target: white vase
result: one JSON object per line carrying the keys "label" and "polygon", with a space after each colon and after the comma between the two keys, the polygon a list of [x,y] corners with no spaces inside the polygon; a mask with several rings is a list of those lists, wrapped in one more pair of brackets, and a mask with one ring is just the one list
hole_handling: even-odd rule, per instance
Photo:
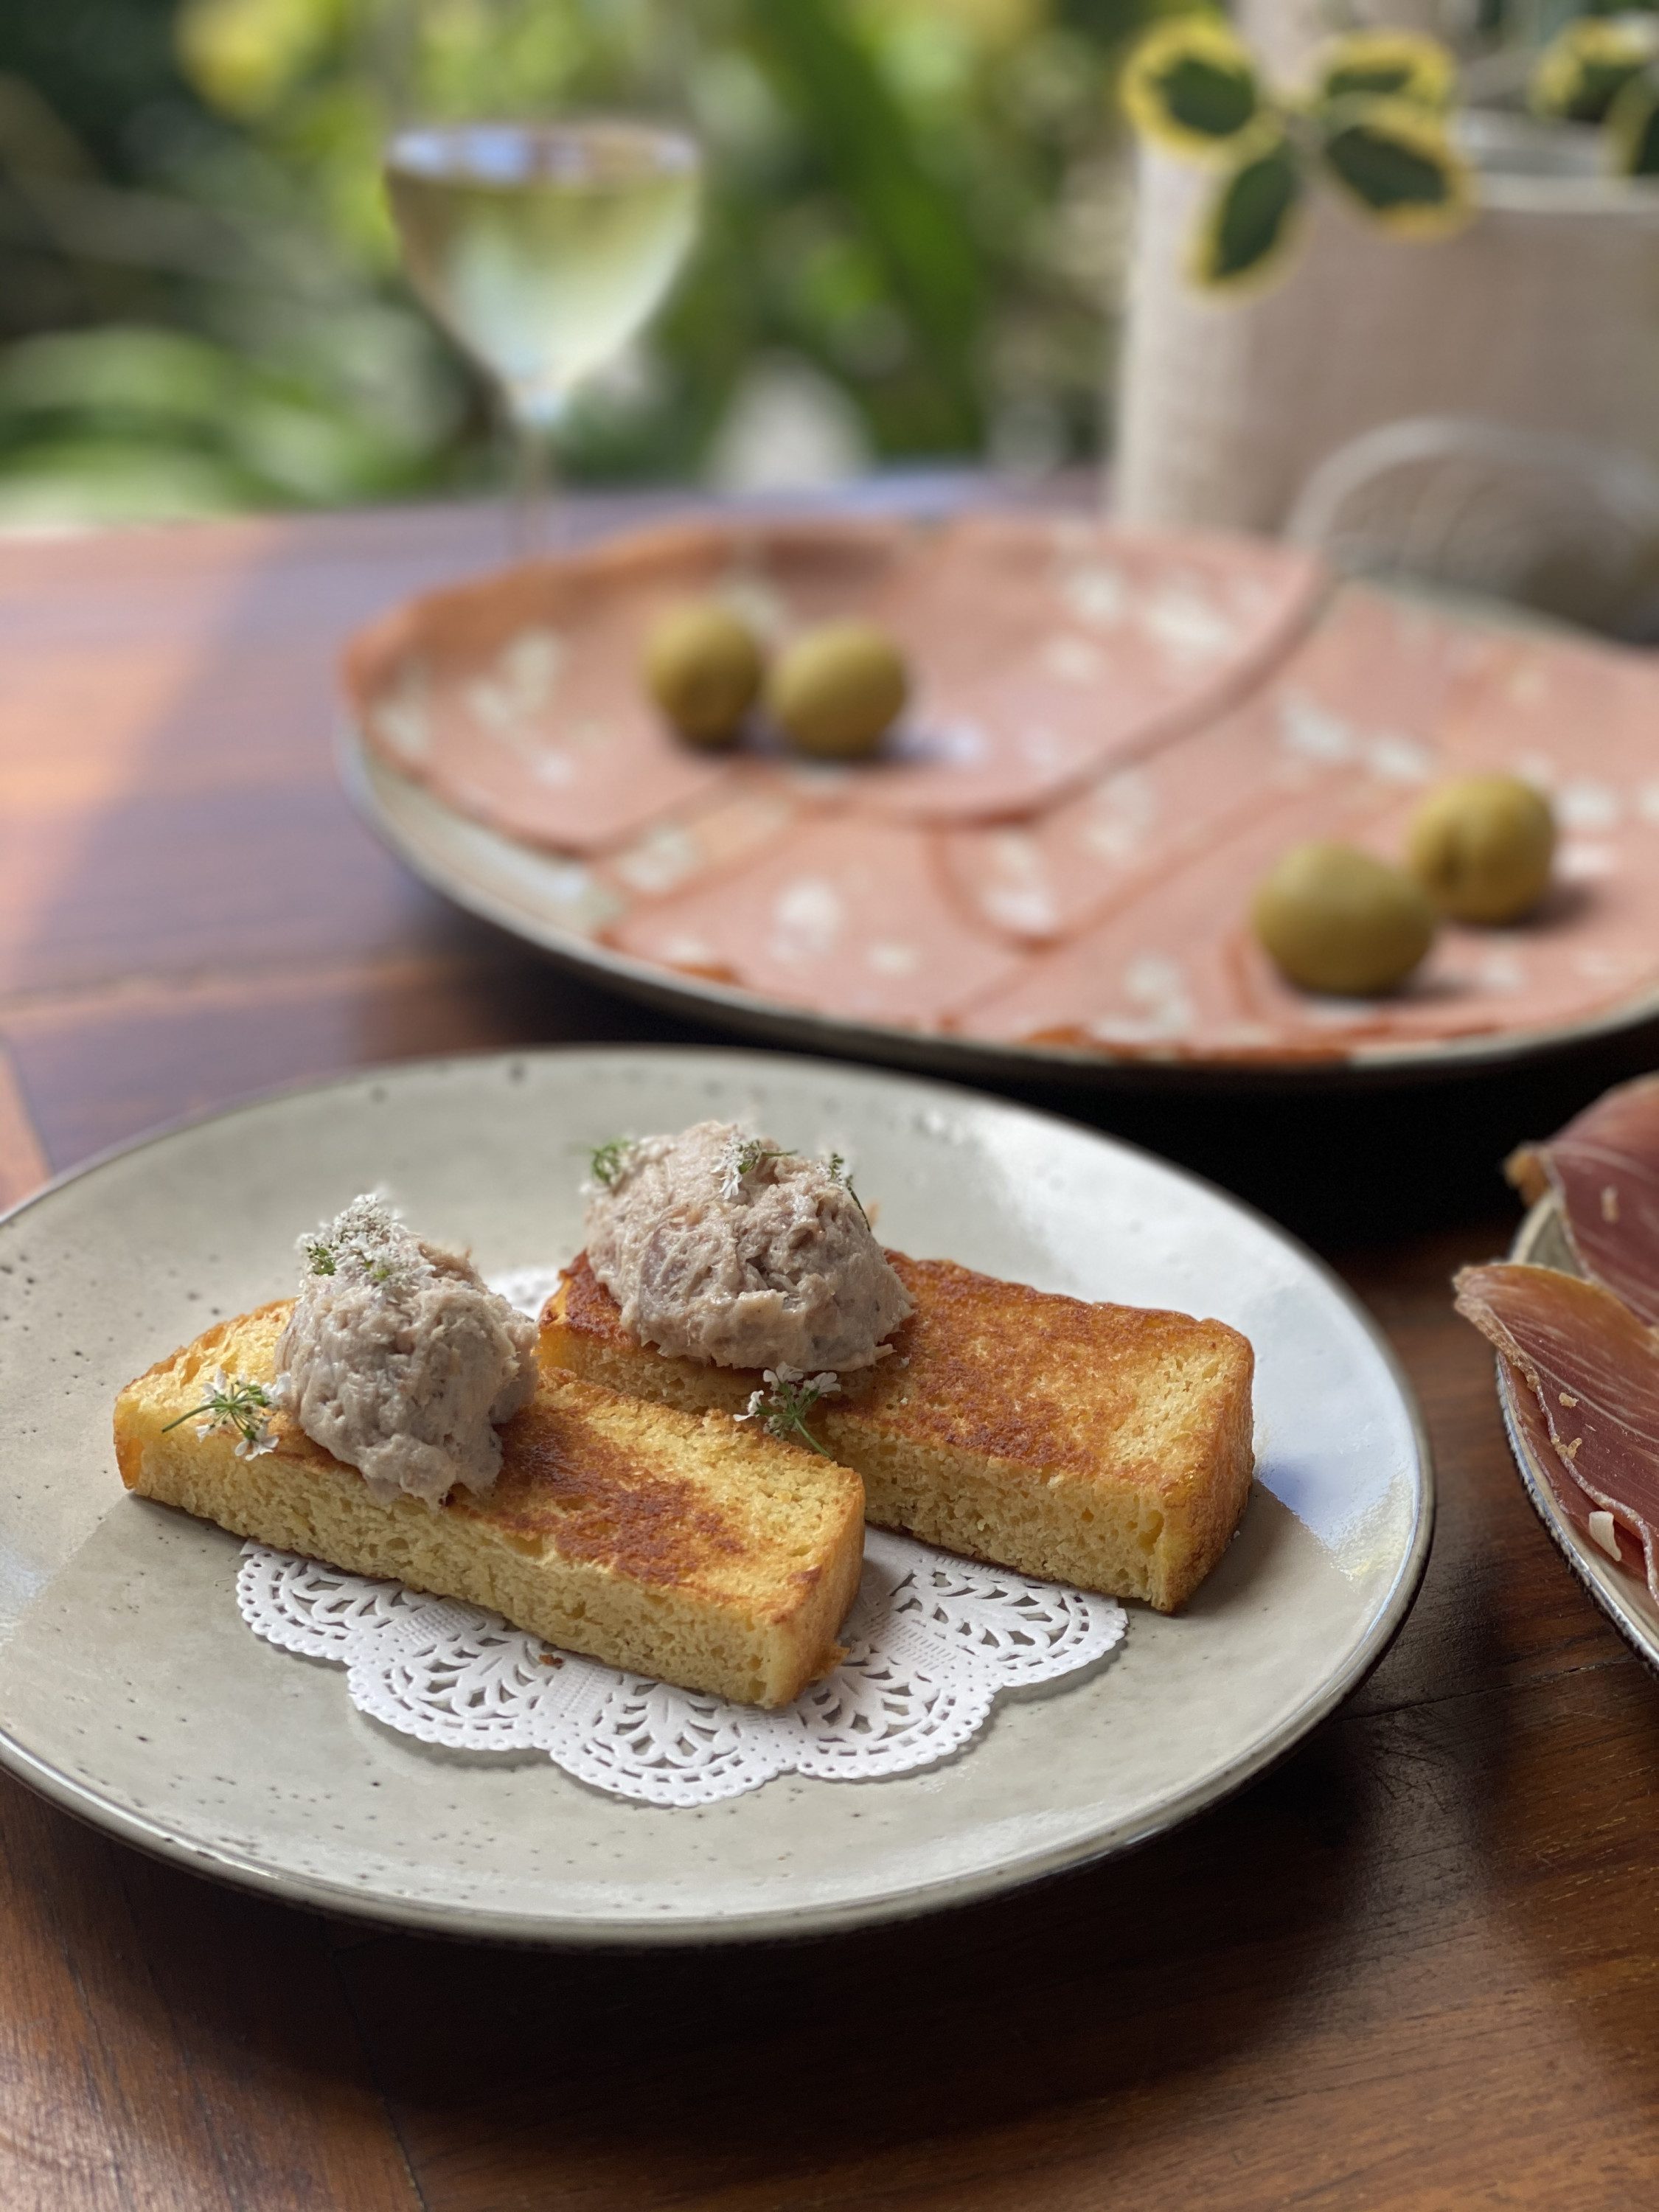
{"label": "white vase", "polygon": [[1466,118],[1466,138],[1480,165],[1480,214],[1455,238],[1428,244],[1389,240],[1321,185],[1295,270],[1275,289],[1236,304],[1197,292],[1183,274],[1188,240],[1212,180],[1204,171],[1143,148],[1119,392],[1114,505],[1127,520],[1278,530],[1317,465],[1359,434],[1407,416],[1476,416],[1632,452],[1659,465],[1659,188],[1600,174],[1596,135],[1479,113]]}

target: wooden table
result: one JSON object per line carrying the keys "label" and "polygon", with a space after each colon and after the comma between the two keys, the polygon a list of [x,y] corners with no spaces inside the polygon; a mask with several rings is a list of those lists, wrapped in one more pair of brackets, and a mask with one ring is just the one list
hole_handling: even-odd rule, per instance
{"label": "wooden table", "polygon": [[[1452,1267],[1502,1248],[1515,1218],[1492,1163],[1655,1051],[1650,1038],[1529,1075],[1326,1103],[1183,1103],[1055,1092],[1045,1101],[1187,1159],[1265,1206],[1330,1253],[1392,1335],[1420,1393],[1439,1462],[1441,1515],[1426,1586],[1403,1635],[1363,1692],[1267,1780],[1139,1855],[996,1903],[865,1936],[713,1954],[558,1957],[442,1945],[329,1922],[204,1883],[105,1839],[0,1778],[0,2205],[7,2212],[358,2212],[949,2207],[952,2212],[1178,2207],[1648,2208],[1659,2185],[1659,1688],[1601,1620],[1535,1522],[1505,1455],[1486,1349],[1449,1311]],[[356,823],[332,778],[331,656],[344,629],[392,598],[496,554],[497,518],[456,510],[233,525],[0,548],[0,1174],[10,1194],[155,1123],[276,1083],[390,1057],[512,1043],[703,1035],[579,986],[428,896]]]}

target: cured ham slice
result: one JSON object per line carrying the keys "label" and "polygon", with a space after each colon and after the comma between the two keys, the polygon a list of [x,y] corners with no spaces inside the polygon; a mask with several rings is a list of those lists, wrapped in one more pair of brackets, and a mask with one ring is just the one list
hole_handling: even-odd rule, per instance
{"label": "cured ham slice", "polygon": [[1640,1539],[1596,1504],[1572,1476],[1554,1449],[1540,1398],[1514,1362],[1500,1356],[1500,1364],[1510,1386],[1510,1401],[1516,1425],[1522,1432],[1536,1465],[1543,1471],[1553,1495],[1571,1522],[1600,1550],[1637,1575],[1644,1575],[1644,1561]]}
{"label": "cured ham slice", "polygon": [[1309,556],[1283,546],[1237,537],[1144,534],[1068,519],[980,517],[946,526],[921,560],[896,576],[879,612],[909,653],[917,690],[894,757],[872,765],[856,782],[854,804],[885,817],[945,824],[1017,817],[1051,802],[1110,764],[1226,709],[1279,659],[1310,620],[1327,585],[1324,571]]}
{"label": "cured ham slice", "polygon": [[950,833],[944,846],[950,880],[976,918],[1023,942],[1052,941],[1088,927],[1185,860],[1214,847],[1229,830],[1285,798],[1326,787],[1338,795],[1356,780],[1419,795],[1440,767],[1439,728],[1470,659],[1473,635],[1358,586],[1338,592],[1313,629],[1255,696],[1221,719],[1170,739],[1029,822]]}
{"label": "cured ham slice", "polygon": [[1532,1392],[1549,1449],[1540,1458],[1567,1512],[1600,1542],[1602,1534],[1590,1528],[1589,1512],[1607,1513],[1640,1545],[1649,1589],[1659,1603],[1659,1338],[1607,1289],[1558,1271],[1516,1262],[1465,1268],[1456,1279],[1456,1309],[1491,1340]]}
{"label": "cured ham slice", "polygon": [[942,888],[933,839],[918,830],[832,817],[806,821],[787,832],[764,857],[737,873],[628,916],[605,935],[619,949],[659,964],[714,978],[782,1001],[848,1018],[933,1028],[947,1006],[1011,975],[1021,957],[963,922]]}
{"label": "cured ham slice", "polygon": [[1559,1195],[1570,1243],[1585,1274],[1617,1295],[1644,1323],[1659,1327],[1659,1076],[1650,1076],[1613,1089],[1544,1144],[1520,1148],[1506,1165],[1511,1179],[1533,1202],[1551,1188]]}

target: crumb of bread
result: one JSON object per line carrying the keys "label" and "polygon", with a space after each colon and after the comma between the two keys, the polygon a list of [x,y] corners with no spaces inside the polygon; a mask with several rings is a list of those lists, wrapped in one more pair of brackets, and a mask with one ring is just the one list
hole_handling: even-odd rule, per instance
{"label": "crumb of bread", "polygon": [[769,1708],[787,1704],[842,1656],[835,1636],[857,1589],[862,1557],[863,1492],[857,1474],[712,1413],[685,1413],[566,1376],[542,1375],[532,1401],[503,1428],[501,1471],[487,1500],[457,1487],[439,1508],[404,1494],[377,1501],[357,1472],[331,1457],[281,1410],[273,1415],[274,1448],[255,1458],[237,1458],[234,1432],[179,1423],[216,1370],[262,1386],[273,1377],[275,1346],[291,1309],[286,1301],[218,1325],[126,1387],[116,1404],[117,1462],[128,1488],[275,1547],[491,1609],[558,1647],[690,1688]]}
{"label": "crumb of bread", "polygon": [[[842,1376],[843,1394],[809,1413],[815,1440],[864,1478],[869,1518],[969,1556],[1175,1611],[1188,1599],[1224,1552],[1246,1504],[1253,1474],[1252,1349],[1244,1336],[1222,1322],[1046,1294],[945,1262],[889,1255],[915,1307],[893,1340],[896,1356],[872,1371]],[[630,1337],[583,1255],[571,1267],[542,1316],[542,1363],[688,1410],[713,1405],[738,1413],[760,1378],[661,1357]]]}

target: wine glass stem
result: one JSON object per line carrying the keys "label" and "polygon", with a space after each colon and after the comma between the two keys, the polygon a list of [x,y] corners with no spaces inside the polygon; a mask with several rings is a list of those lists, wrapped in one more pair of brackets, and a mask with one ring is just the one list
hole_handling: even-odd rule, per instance
{"label": "wine glass stem", "polygon": [[540,424],[520,418],[514,426],[516,451],[513,504],[513,541],[515,557],[520,560],[534,559],[548,550],[551,535],[552,512],[555,493],[552,444],[550,430]]}
{"label": "wine glass stem", "polygon": [[515,453],[513,535],[515,556],[522,561],[537,557],[550,550],[556,492],[555,433],[563,405],[544,390],[511,393],[509,408]]}

